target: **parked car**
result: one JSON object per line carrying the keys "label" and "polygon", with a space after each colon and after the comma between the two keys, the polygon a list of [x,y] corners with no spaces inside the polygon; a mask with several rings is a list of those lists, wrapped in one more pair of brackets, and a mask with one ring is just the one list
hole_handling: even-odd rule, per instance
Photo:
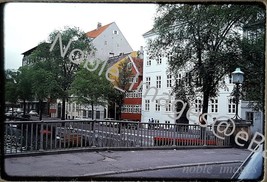
{"label": "parked car", "polygon": [[232,177],[232,179],[245,180],[259,180],[263,178],[263,164],[264,166],[263,159],[263,144],[262,144],[258,147],[256,152],[251,152],[251,153],[240,166]]}
{"label": "parked car", "polygon": [[32,110],[29,112],[29,115],[34,116],[38,116],[38,113],[36,111]]}

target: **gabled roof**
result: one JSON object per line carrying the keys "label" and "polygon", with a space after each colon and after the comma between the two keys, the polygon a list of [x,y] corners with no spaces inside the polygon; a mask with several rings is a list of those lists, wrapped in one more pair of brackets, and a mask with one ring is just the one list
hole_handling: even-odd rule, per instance
{"label": "gabled roof", "polygon": [[137,68],[137,70],[135,71],[139,72],[140,75],[143,75],[143,59],[137,58],[132,58],[133,63],[134,61],[135,68]]}
{"label": "gabled roof", "polygon": [[111,23],[106,25],[99,27],[101,28],[95,29],[86,33],[86,36],[91,38],[95,38],[100,35],[103,31],[107,29],[109,25],[113,24]]}
{"label": "gabled roof", "polygon": [[155,28],[152,29],[147,32],[143,34],[143,37],[145,37],[149,35],[154,34],[156,33],[154,29]]}
{"label": "gabled roof", "polygon": [[22,53],[21,54],[25,56],[28,56],[29,55],[40,46],[49,46],[50,44],[51,43],[43,42],[38,45]]}

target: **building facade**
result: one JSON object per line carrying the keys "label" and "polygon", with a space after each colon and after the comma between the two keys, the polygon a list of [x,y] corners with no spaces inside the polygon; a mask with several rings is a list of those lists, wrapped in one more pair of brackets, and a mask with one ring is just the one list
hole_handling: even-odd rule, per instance
{"label": "building facade", "polygon": [[93,30],[86,33],[86,36],[92,39],[92,44],[96,49],[94,57],[103,61],[105,61],[109,59],[109,57],[115,56],[126,53],[129,53],[133,51],[130,45],[119,28],[115,22],[113,22],[106,25],[102,26],[101,22],[97,24],[97,28]]}
{"label": "building facade", "polygon": [[[112,82],[117,89],[121,89],[122,92],[125,92],[125,97],[123,100],[123,104],[121,108],[121,112],[120,119],[125,120],[137,121],[141,121],[141,115],[142,93],[142,83],[143,67],[142,50],[140,51],[134,51],[129,54],[122,57],[118,57],[118,58],[115,62],[114,58],[110,63],[110,71],[116,73],[116,70],[124,71],[122,67],[125,66],[127,70],[128,74],[124,76],[128,78],[125,78],[114,77],[112,78],[117,81]],[[127,90],[120,88],[120,87],[118,83],[120,79],[124,79],[128,82],[125,86]]]}
{"label": "building facade", "polygon": [[[167,55],[160,57],[154,58],[152,59],[148,54],[146,48],[144,52],[143,77],[143,81],[144,85],[142,95],[142,122],[148,122],[152,120],[157,123],[171,123],[173,124],[178,122],[177,118],[183,109],[176,111],[175,103],[179,103],[186,107],[186,104],[179,100],[179,95],[175,96],[172,92],[172,88],[174,85],[175,81],[179,81],[181,79],[185,76],[186,72],[182,69],[178,76],[178,80],[174,80],[174,77],[168,73],[168,61],[169,57]],[[234,88],[232,81],[231,75],[225,75],[221,82],[221,86],[218,92],[218,96],[214,98],[210,98],[209,103],[207,116],[208,124],[212,124],[215,119],[222,120],[226,120],[235,116],[236,110],[236,105],[234,101],[234,98],[231,94]],[[199,116],[202,112],[202,105],[203,99],[201,93],[199,93],[194,100],[189,103],[189,108],[186,115],[189,124],[194,124],[199,123]],[[248,115],[246,115],[247,112],[251,112],[251,109],[246,106],[244,101],[239,101],[238,110],[238,115],[243,119],[247,119]],[[143,35],[146,42],[153,39],[158,35],[152,30]],[[245,112],[244,107],[247,107]]]}

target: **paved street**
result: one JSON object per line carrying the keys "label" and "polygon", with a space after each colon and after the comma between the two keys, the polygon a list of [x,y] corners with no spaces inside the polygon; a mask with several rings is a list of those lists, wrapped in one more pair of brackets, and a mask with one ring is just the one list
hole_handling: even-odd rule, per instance
{"label": "paved street", "polygon": [[80,176],[85,177],[105,177],[109,178],[114,177],[134,177],[138,178],[143,177],[170,178],[168,177],[183,178],[230,178],[242,161],[248,156],[250,152],[244,149],[226,148],[214,149],[160,150],[119,151],[81,152],[62,154],[45,155],[5,158],[5,170],[8,175],[13,176],[38,176],[43,177],[47,176],[62,177],[76,177]]}

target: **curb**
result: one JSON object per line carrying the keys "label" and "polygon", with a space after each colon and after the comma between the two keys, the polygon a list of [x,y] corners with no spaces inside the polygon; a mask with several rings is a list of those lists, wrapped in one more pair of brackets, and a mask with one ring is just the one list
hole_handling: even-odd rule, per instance
{"label": "curb", "polygon": [[235,160],[233,161],[222,161],[210,162],[196,163],[182,164],[172,165],[162,166],[152,167],[140,169],[132,169],[117,171],[113,171],[103,172],[87,174],[83,175],[85,177],[100,177],[110,175],[122,174],[127,173],[143,172],[146,171],[152,171],[166,169],[180,168],[185,167],[201,166],[210,165],[228,164],[235,163],[240,163],[244,162],[239,160]]}
{"label": "curb", "polygon": [[69,148],[64,150],[60,150],[46,151],[44,150],[40,151],[23,153],[5,154],[2,156],[5,158],[25,157],[39,156],[42,155],[49,155],[64,154],[69,153],[86,152],[90,152],[109,151],[132,151],[151,150],[182,150],[187,149],[185,150],[200,149],[223,149],[234,148],[236,147],[226,146],[171,146],[169,147],[106,147],[96,148],[98,147],[87,148],[71,149]]}

